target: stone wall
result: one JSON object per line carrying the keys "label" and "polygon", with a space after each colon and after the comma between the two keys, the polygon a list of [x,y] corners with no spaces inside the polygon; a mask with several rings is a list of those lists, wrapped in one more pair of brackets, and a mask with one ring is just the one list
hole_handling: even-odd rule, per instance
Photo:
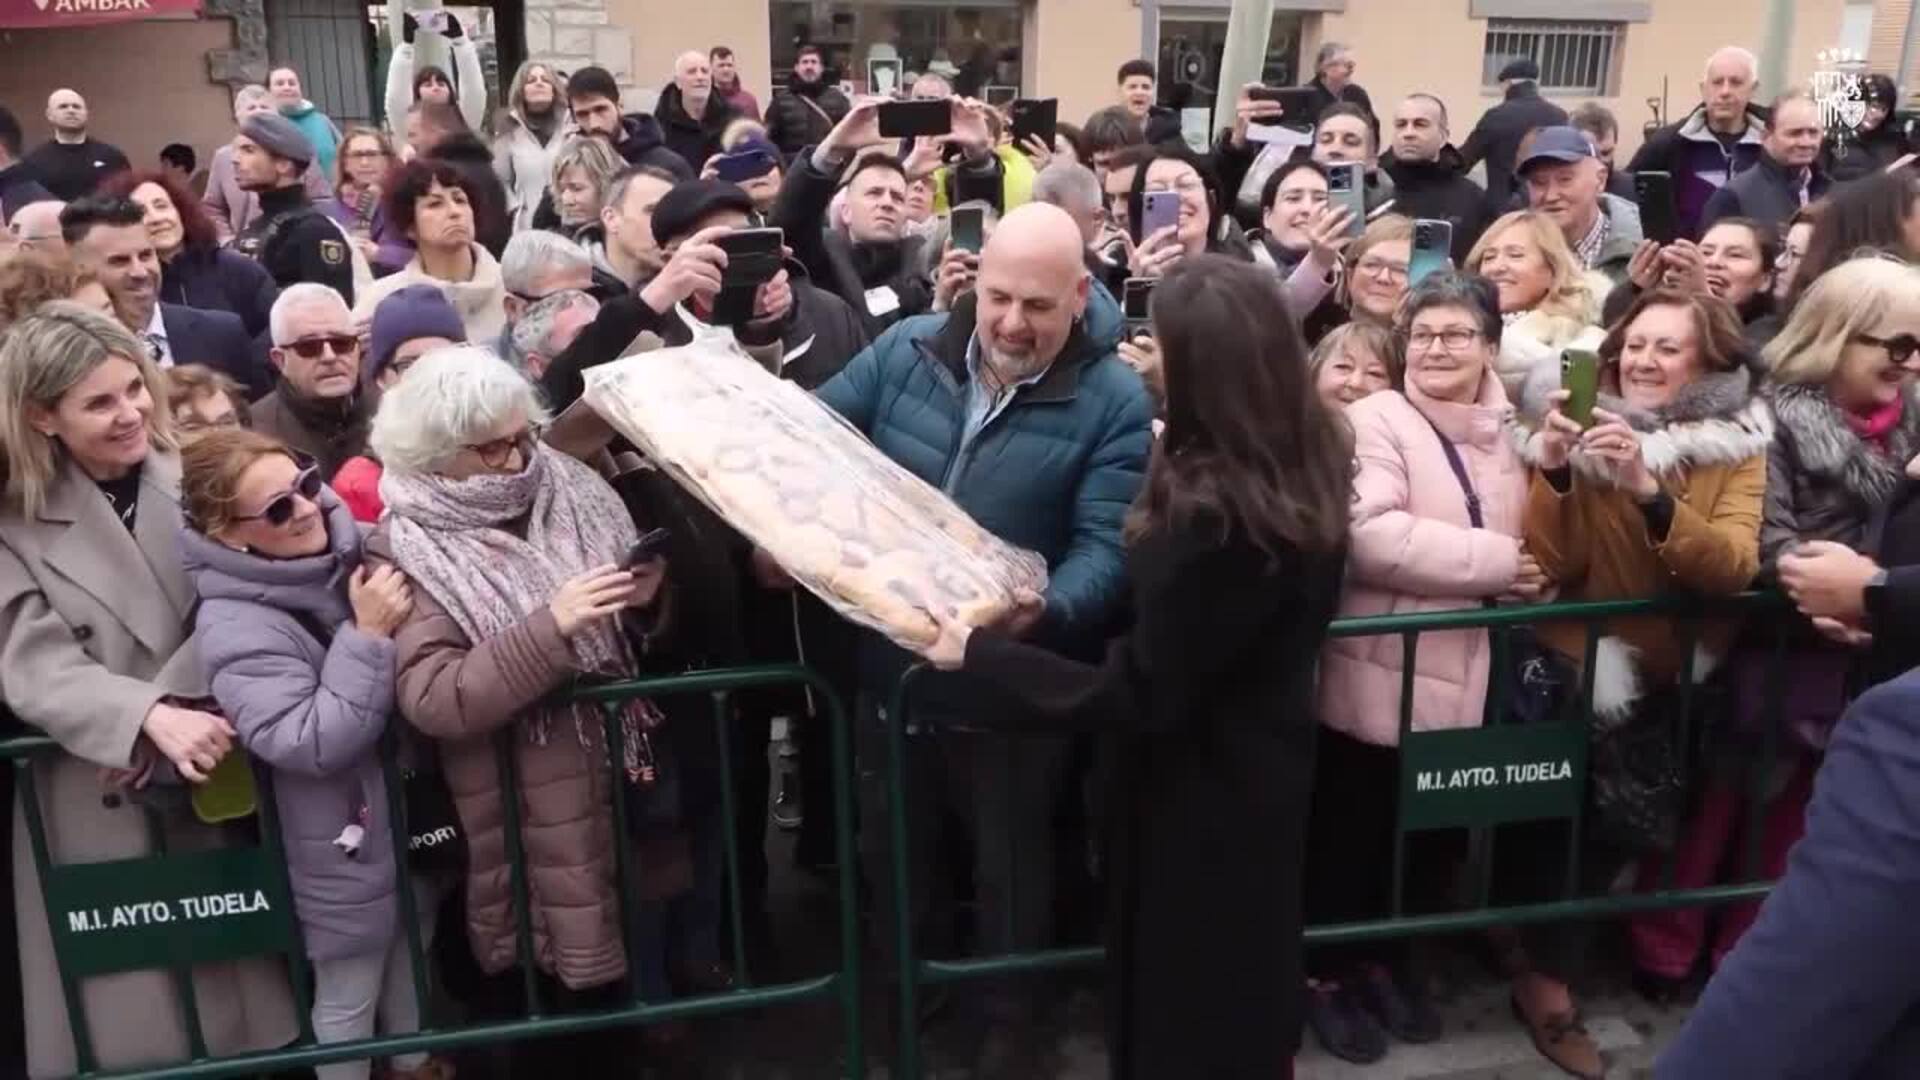
{"label": "stone wall", "polygon": [[612,25],[607,0],[525,0],[526,46],[529,59],[551,63],[565,72],[595,65],[606,68],[622,87],[624,105],[630,110],[643,106],[633,75],[633,41],[630,29]]}

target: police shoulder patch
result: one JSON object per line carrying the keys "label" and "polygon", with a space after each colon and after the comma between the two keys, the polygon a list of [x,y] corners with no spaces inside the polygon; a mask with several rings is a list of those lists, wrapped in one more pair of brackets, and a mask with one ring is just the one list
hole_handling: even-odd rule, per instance
{"label": "police shoulder patch", "polygon": [[319,254],[324,263],[335,266],[344,264],[347,257],[347,250],[344,241],[337,239],[321,239],[319,243]]}

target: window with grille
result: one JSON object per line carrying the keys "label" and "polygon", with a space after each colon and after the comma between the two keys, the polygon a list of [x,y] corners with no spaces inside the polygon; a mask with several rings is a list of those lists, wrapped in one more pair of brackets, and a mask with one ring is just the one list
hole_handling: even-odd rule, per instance
{"label": "window with grille", "polygon": [[1483,85],[1497,89],[1499,71],[1515,60],[1532,59],[1540,68],[1539,86],[1543,92],[1573,95],[1611,96],[1625,24],[1616,22],[1489,19],[1483,54]]}

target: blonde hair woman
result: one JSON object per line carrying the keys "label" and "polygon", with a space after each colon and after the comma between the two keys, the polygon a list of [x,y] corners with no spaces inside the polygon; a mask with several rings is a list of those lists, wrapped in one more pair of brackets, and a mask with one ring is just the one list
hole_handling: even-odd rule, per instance
{"label": "blonde hair woman", "polygon": [[1349,314],[1356,320],[1365,319],[1383,327],[1392,327],[1400,303],[1409,290],[1408,272],[1414,228],[1413,219],[1389,214],[1372,221],[1345,254],[1342,293]]}
{"label": "blonde hair woman", "polygon": [[1404,358],[1395,335],[1388,325],[1365,320],[1357,320],[1331,329],[1313,348],[1309,356],[1309,378],[1316,395],[1329,407],[1337,411],[1375,393],[1402,388]]}
{"label": "blonde hair woman", "polygon": [[[0,681],[7,708],[57,742],[62,751],[38,758],[32,773],[53,865],[135,859],[152,854],[147,812],[137,800],[102,800],[102,769],[115,781],[142,786],[161,764],[196,784],[234,747],[234,729],[206,706],[206,682],[190,639],[193,598],[178,545],[180,469],[160,371],[141,342],[111,318],[70,302],[54,301],[12,326],[0,346],[0,450],[6,463],[0,534]],[[85,981],[86,1028],[99,1069],[122,1069],[184,1063],[191,1054],[174,977],[161,969],[93,977]],[[257,959],[195,967],[191,974],[206,1051],[218,1057],[283,1046],[297,1035],[288,984],[278,962]],[[17,843],[12,864],[21,903],[17,923],[30,1076],[70,1075],[79,1069],[32,849]],[[153,806],[170,849],[218,846],[222,836],[185,811]]]}
{"label": "blonde hair woman", "polygon": [[1518,399],[1520,389],[1535,368],[1551,362],[1556,379],[1560,349],[1575,345],[1595,350],[1604,336],[1597,324],[1608,284],[1603,274],[1584,270],[1553,219],[1534,211],[1513,211],[1494,221],[1467,255],[1466,269],[1489,279],[1498,291],[1501,315],[1505,326],[1496,367],[1511,399]]}
{"label": "blonde hair woman", "polygon": [[560,219],[563,233],[583,243],[604,239],[599,233],[600,214],[608,187],[613,177],[624,165],[624,161],[605,139],[591,137],[572,137],[561,147],[553,158],[550,178],[553,207]]}

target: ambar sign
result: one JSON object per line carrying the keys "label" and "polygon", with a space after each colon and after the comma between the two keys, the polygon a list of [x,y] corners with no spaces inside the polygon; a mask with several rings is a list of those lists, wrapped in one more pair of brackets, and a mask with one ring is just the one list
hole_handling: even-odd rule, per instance
{"label": "ambar sign", "polygon": [[0,28],[18,28],[64,26],[165,17],[197,16],[201,0],[0,0]]}
{"label": "ambar sign", "polygon": [[1405,829],[1417,830],[1464,826],[1475,827],[1518,821],[1569,818],[1577,814],[1585,791],[1587,734],[1584,724],[1551,723],[1413,733],[1404,738],[1402,749],[1401,818]]}

